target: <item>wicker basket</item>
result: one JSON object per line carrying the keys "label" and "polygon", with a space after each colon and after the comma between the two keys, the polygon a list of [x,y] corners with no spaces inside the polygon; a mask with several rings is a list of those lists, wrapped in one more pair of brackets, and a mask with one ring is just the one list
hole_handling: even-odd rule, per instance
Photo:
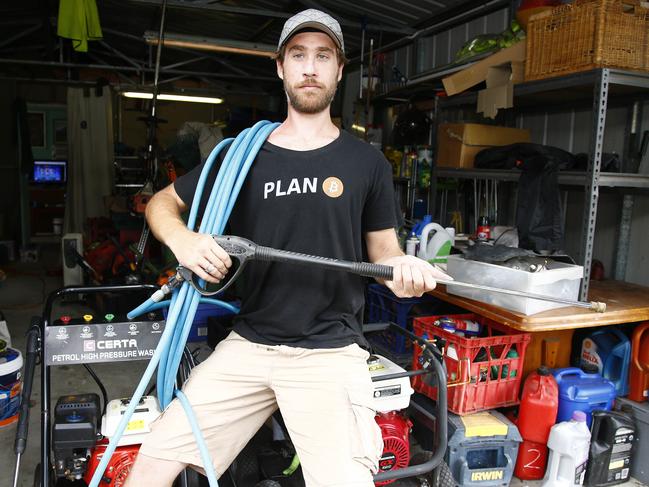
{"label": "wicker basket", "polygon": [[534,16],[530,19],[527,34],[527,56],[525,74],[526,80],[542,79],[597,68],[616,68],[649,71],[649,8],[645,8],[646,3],[635,0],[576,0],[571,4],[562,5],[551,10]]}

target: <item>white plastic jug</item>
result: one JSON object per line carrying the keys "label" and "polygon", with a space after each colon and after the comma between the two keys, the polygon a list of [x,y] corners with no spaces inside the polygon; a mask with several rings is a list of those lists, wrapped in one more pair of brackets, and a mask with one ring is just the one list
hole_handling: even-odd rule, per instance
{"label": "white plastic jug", "polygon": [[571,421],[565,421],[554,425],[551,429],[547,445],[550,450],[550,454],[547,468],[542,487],[570,487],[582,485],[584,480],[588,459],[591,435],[586,423],[586,414],[582,411],[574,411]]}
{"label": "white plastic jug", "polygon": [[[417,256],[432,263],[446,263],[451,250],[452,242],[452,237],[442,226],[436,223],[428,223],[422,230],[420,238],[419,248]],[[430,238],[431,232],[433,232]]]}

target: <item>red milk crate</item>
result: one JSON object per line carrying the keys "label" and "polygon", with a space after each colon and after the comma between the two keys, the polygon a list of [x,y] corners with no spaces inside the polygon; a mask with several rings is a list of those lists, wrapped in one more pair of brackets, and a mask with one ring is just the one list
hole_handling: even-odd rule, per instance
{"label": "red milk crate", "polygon": [[[454,413],[461,415],[518,404],[526,348],[531,338],[530,334],[517,331],[489,319],[472,314],[448,315],[448,316],[476,321],[482,324],[484,337],[462,337],[434,325],[441,316],[418,317],[413,320],[413,330],[416,335],[436,341],[437,345],[443,352],[448,375],[448,409]],[[437,389],[426,382],[426,376],[412,376],[412,385],[415,390],[436,401]],[[413,352],[413,370],[422,369],[420,362],[421,348],[415,344]]]}

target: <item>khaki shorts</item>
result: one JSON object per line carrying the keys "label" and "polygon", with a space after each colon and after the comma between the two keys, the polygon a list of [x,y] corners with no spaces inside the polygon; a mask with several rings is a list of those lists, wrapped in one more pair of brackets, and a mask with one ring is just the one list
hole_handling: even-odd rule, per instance
{"label": "khaki shorts", "polygon": [[[217,475],[221,476],[241,450],[275,410],[279,407],[293,443],[300,459],[307,487],[334,486],[373,487],[372,474],[376,472],[383,445],[380,430],[374,419],[372,385],[366,362],[368,353],[355,344],[335,349],[308,349],[285,346],[268,346],[253,343],[232,332],[216,349],[208,359],[193,370],[183,389],[191,404],[208,446]],[[202,468],[202,461],[184,411],[178,400],[174,400],[153,425],[139,452],[148,456],[177,461]]]}

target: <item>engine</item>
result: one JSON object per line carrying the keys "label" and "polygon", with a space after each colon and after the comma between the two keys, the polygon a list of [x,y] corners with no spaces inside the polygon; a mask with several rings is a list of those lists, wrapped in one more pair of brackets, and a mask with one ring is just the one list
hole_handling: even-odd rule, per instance
{"label": "engine", "polygon": [[[403,468],[408,466],[410,458],[409,433],[412,426],[412,422],[399,412],[392,412],[386,413],[378,413],[375,419],[381,430],[384,443],[384,449],[381,457],[379,461],[379,472]],[[382,482],[377,482],[376,485],[385,485],[394,481],[384,481]]]}
{"label": "engine", "polygon": [[52,434],[52,444],[54,452],[54,465],[57,478],[65,478],[72,481],[81,479],[87,470],[87,465],[98,438],[98,425],[101,412],[99,397],[95,394],[79,394],[59,397],[54,414],[54,422]]}
{"label": "engine", "polygon": [[[403,468],[409,465],[410,457],[409,435],[412,425],[411,421],[400,411],[407,409],[413,391],[408,377],[389,378],[395,374],[405,372],[401,367],[382,356],[372,355],[368,360],[368,366],[374,382],[374,405],[377,412],[375,419],[381,430],[384,444],[384,450],[379,462],[379,472]],[[376,482],[376,485],[386,485],[394,481]]]}
{"label": "engine", "polygon": [[[95,394],[78,394],[60,397],[56,404],[52,438],[54,453],[56,476],[71,481],[83,479],[89,483],[106,450],[109,440],[113,437],[124,414],[130,403],[130,399],[116,399],[109,402],[106,408],[106,413],[102,418],[99,397]],[[114,487],[118,487],[124,484],[138,453],[143,439],[150,430],[150,425],[161,413],[157,399],[151,396],[144,396],[140,400],[128,425],[102,477],[102,483]]]}
{"label": "engine", "polygon": [[[117,447],[110,460],[103,475],[100,485],[109,485],[112,487],[121,487],[125,482],[138,454],[140,445],[137,443],[132,445],[122,446]],[[101,460],[104,452],[108,444],[108,440],[102,440],[93,451],[88,466],[84,481],[89,484],[95,471]]]}

